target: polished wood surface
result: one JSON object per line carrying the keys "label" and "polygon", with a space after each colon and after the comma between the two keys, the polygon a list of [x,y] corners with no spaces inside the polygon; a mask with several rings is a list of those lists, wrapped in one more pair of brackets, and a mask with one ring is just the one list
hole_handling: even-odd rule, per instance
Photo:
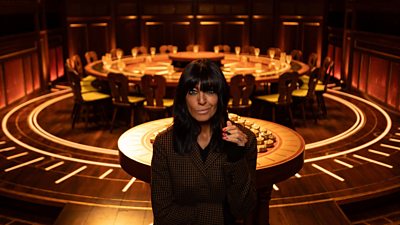
{"label": "polished wood surface", "polygon": [[[255,125],[259,128],[255,132],[262,130],[269,131],[276,141],[263,152],[259,152],[257,159],[257,176],[258,186],[264,186],[266,182],[270,185],[284,180],[292,176],[301,169],[303,162],[304,140],[299,134],[291,129],[281,125],[267,121],[254,118],[240,117],[241,122],[250,129]],[[121,165],[128,173],[145,181],[150,183],[150,168],[143,170],[137,169],[142,165],[134,166],[138,163],[150,167],[152,156],[152,141],[157,134],[172,124],[172,118],[166,118],[141,124],[130,129],[121,135],[118,140],[118,146],[120,153]],[[274,170],[279,170],[279,176],[274,176]],[[288,173],[284,177],[284,171]],[[259,147],[266,144],[260,144]]]}
{"label": "polished wood surface", "polygon": [[[117,146],[117,140],[128,129],[125,122],[121,120],[112,133],[105,127],[91,120],[86,130],[82,122],[78,123],[74,130],[70,128],[70,117],[73,101],[71,92],[67,89],[45,95],[1,111],[2,127],[0,138],[1,173],[0,194],[7,197],[33,203],[39,208],[43,205],[62,208],[54,224],[72,224],[76,221],[86,224],[102,221],[114,221],[114,224],[132,222],[145,225],[152,223],[150,192],[149,185],[139,179],[134,179],[120,168]],[[328,117],[315,123],[312,119],[305,121],[299,116],[295,116],[296,130],[305,140],[305,161],[302,170],[292,177],[273,186],[270,208],[270,224],[292,224],[296,221],[312,224],[348,224],[380,218],[392,219],[399,207],[386,208],[388,202],[380,203],[379,199],[386,195],[398,193],[400,188],[400,171],[398,165],[400,158],[399,144],[400,118],[393,114],[387,116],[378,108],[366,101],[343,93],[329,90],[325,97],[328,109]],[[366,205],[375,203],[374,207],[357,218],[348,210],[344,213],[343,208],[361,201]],[[269,119],[264,115],[257,115],[257,110],[252,110],[252,118]],[[35,217],[32,210],[27,209],[19,215],[31,213],[31,218]],[[376,214],[376,208],[391,210]],[[344,223],[336,223],[331,217],[338,217]],[[18,213],[4,215],[8,218],[15,218]],[[138,123],[144,122],[138,113]],[[353,207],[353,212],[358,209]]]}

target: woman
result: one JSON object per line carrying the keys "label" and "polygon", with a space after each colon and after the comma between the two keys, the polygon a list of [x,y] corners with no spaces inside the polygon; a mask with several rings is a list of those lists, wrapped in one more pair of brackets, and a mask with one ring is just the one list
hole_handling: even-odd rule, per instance
{"label": "woman", "polygon": [[155,225],[187,225],[191,224],[202,225],[223,225],[234,224],[236,220],[245,218],[255,206],[256,202],[255,177],[257,151],[255,135],[251,131],[228,120],[227,105],[229,98],[229,90],[224,76],[219,68],[209,60],[197,60],[192,62],[186,67],[181,76],[178,84],[174,101],[174,124],[156,137],[153,146],[151,193]]}

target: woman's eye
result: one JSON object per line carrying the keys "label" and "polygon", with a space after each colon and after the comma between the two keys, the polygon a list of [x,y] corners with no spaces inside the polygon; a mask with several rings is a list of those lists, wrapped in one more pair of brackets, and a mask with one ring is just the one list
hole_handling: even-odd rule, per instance
{"label": "woman's eye", "polygon": [[197,94],[197,90],[195,89],[191,89],[193,90],[189,90],[188,94],[190,95],[194,95]]}
{"label": "woman's eye", "polygon": [[215,94],[214,90],[208,90],[207,93],[210,94]]}

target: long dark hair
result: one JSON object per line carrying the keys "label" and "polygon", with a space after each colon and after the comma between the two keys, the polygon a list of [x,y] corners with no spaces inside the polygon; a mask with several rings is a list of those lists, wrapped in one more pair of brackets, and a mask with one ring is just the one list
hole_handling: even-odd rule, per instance
{"label": "long dark hair", "polygon": [[199,134],[201,129],[199,124],[189,113],[186,102],[186,94],[200,83],[200,91],[207,91],[212,90],[217,94],[218,98],[217,109],[215,115],[210,119],[210,123],[212,132],[211,145],[222,145],[222,128],[225,126],[228,119],[227,106],[229,98],[229,89],[225,78],[220,68],[214,63],[206,59],[200,59],[190,62],[185,68],[179,80],[174,101],[173,113],[174,117],[173,129],[174,137],[174,147],[175,151],[182,154],[189,152],[193,149],[193,145],[197,142],[197,137]]}

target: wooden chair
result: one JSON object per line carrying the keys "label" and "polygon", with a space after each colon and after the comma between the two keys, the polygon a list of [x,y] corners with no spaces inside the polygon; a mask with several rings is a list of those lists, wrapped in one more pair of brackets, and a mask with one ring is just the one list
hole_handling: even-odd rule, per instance
{"label": "wooden chair", "polygon": [[160,75],[149,75],[147,74],[141,77],[141,89],[146,101],[144,103],[144,108],[148,114],[150,120],[162,118],[170,116],[172,115],[171,109],[173,105],[173,99],[169,99],[165,98],[166,90],[166,80],[164,76]]}
{"label": "wooden chair", "polygon": [[289,121],[290,125],[294,128],[293,116],[291,108],[292,100],[292,92],[296,89],[296,85],[298,77],[298,72],[286,72],[279,77],[278,84],[278,93],[274,94],[264,95],[260,96],[256,96],[255,99],[262,102],[272,106],[272,121],[276,121],[276,108],[279,107],[284,108],[289,117]]}
{"label": "wooden chair", "polygon": [[123,54],[123,50],[119,48],[115,48],[110,50],[111,56],[114,60],[115,59],[117,58],[117,52],[122,52],[122,56]]}
{"label": "wooden chair", "polygon": [[317,122],[317,116],[314,110],[315,89],[317,84],[319,75],[320,73],[320,69],[318,68],[313,68],[312,72],[311,72],[309,81],[307,84],[307,89],[295,89],[292,93],[294,103],[297,103],[301,105],[302,114],[304,122],[306,119],[306,113],[305,108],[309,105],[310,110],[313,116],[315,122]]}
{"label": "wooden chair", "polygon": [[149,54],[148,53],[148,49],[144,46],[139,46],[138,49],[138,54],[145,55]]}
{"label": "wooden chair", "polygon": [[159,52],[162,54],[170,53],[169,52],[169,50],[168,45],[161,45],[159,48]]}
{"label": "wooden chair", "polygon": [[102,107],[102,120],[105,121],[105,112],[104,105],[105,107],[105,102],[110,100],[110,95],[95,91],[86,92],[82,92],[81,81],[79,74],[76,70],[72,69],[68,69],[67,72],[68,80],[71,88],[73,92],[74,100],[74,104],[72,112],[72,129],[74,128],[75,124],[80,118],[81,110],[83,109],[85,113],[85,126],[87,129],[89,118],[90,113],[96,114],[94,113],[99,111],[94,109],[96,107]]}
{"label": "wooden chair", "polygon": [[313,68],[317,67],[318,56],[317,53],[311,53],[308,58],[308,59],[307,63],[310,68],[310,70]]}
{"label": "wooden chair", "polygon": [[230,53],[231,51],[231,47],[228,45],[222,45],[222,51],[225,53]]}
{"label": "wooden chair", "polygon": [[96,52],[94,51],[89,51],[85,53],[85,55],[86,63],[88,64],[98,60],[98,57]]}
{"label": "wooden chair", "polygon": [[330,77],[333,71],[334,62],[333,62],[329,56],[325,57],[324,61],[320,70],[318,82],[316,85],[315,90],[316,97],[317,99],[318,111],[321,112],[323,117],[327,117],[327,111],[323,94],[326,92]]}
{"label": "wooden chair", "polygon": [[111,92],[113,106],[114,106],[113,114],[110,128],[110,132],[112,132],[117,113],[120,108],[126,109],[130,109],[130,121],[129,123],[130,127],[134,127],[135,109],[138,107],[143,105],[145,98],[140,96],[133,96],[129,95],[128,78],[121,73],[108,73],[108,80]]}
{"label": "wooden chair", "polygon": [[295,49],[291,51],[290,55],[292,56],[292,60],[303,61],[303,54],[301,50]]}
{"label": "wooden chair", "polygon": [[84,93],[85,92],[98,91],[92,84],[92,83],[95,79],[95,77],[91,76],[86,76],[86,77],[82,74],[83,70],[83,68],[81,60],[79,56],[80,55],[75,55],[71,57],[66,59],[65,68],[67,69],[65,69],[68,73],[68,70],[73,70],[77,73],[80,78],[81,87],[81,91]]}
{"label": "wooden chair", "polygon": [[310,78],[309,73],[311,73],[311,71],[317,67],[318,55],[315,53],[311,53],[308,58],[308,59],[307,63],[309,67],[309,71],[305,74],[299,77],[299,80],[300,78],[302,84],[301,85],[301,89],[306,89],[308,88],[308,84],[309,78]]}
{"label": "wooden chair", "polygon": [[193,51],[193,49],[194,45],[192,44],[190,44],[186,46],[186,51]]}
{"label": "wooden chair", "polygon": [[255,83],[255,77],[251,74],[244,75],[236,75],[231,78],[230,85],[230,95],[231,97],[228,104],[228,110],[233,113],[244,116],[249,116],[250,109],[252,104],[250,97],[254,91]]}
{"label": "wooden chair", "polygon": [[271,47],[269,48],[268,48],[267,52],[267,56],[269,56],[269,52],[270,50],[274,50],[275,54],[274,53],[274,58],[279,58],[281,53],[281,49],[276,47]]}
{"label": "wooden chair", "polygon": [[254,55],[255,46],[244,46],[242,52],[242,53],[246,53],[250,55]]}

